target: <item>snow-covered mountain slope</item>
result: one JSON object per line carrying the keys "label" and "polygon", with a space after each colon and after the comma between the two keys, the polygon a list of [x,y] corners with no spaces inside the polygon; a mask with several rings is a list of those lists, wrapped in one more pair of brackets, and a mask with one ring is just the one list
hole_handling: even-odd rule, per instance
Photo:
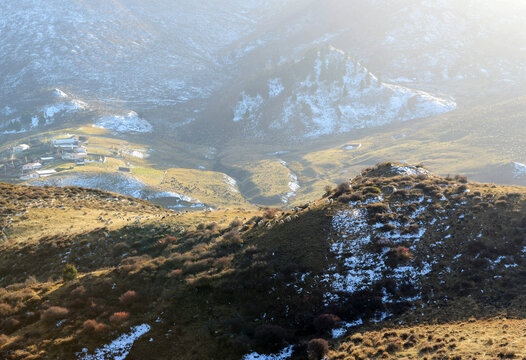
{"label": "snow-covered mountain slope", "polygon": [[[219,134],[243,129],[237,133],[269,138],[284,131],[311,138],[441,113],[454,107],[448,95],[461,105],[507,98],[520,94],[526,83],[526,36],[522,28],[526,15],[526,6],[522,1],[508,0],[503,2],[402,0],[335,0],[328,2],[308,0],[223,1],[141,0],[94,1],[23,0],[0,2],[0,131],[12,133],[32,129],[30,120],[55,102],[44,102],[42,94],[56,88],[75,96],[93,109],[102,110],[102,116],[122,116],[133,111],[150,124],[154,133],[186,140],[208,142]],[[324,80],[323,61],[340,66],[337,54],[316,64],[309,49],[331,45],[356,55],[354,64]],[[99,112],[80,117],[64,107],[62,117],[52,108],[45,113],[54,114],[41,123],[57,126],[62,122],[96,123],[102,117]],[[358,79],[361,67],[376,75]],[[337,88],[344,85],[345,79],[350,80],[344,94]],[[290,64],[308,67],[311,74]],[[359,92],[354,86],[367,81]],[[293,72],[288,79],[284,70]]]}
{"label": "snow-covered mountain slope", "polygon": [[525,165],[521,163],[514,162],[513,165],[514,166],[513,175],[518,178],[521,177],[525,177],[526,175],[526,165]]}
{"label": "snow-covered mountain slope", "polygon": [[148,121],[143,119],[134,111],[129,112],[124,114],[111,116],[105,116],[99,119],[93,126],[116,131],[121,133],[136,132],[143,133],[147,133],[152,131],[152,125]]}
{"label": "snow-covered mountain slope", "polygon": [[435,96],[425,92],[383,82],[360,63],[343,52],[331,47],[325,47],[320,50],[316,49],[311,51],[299,61],[280,65],[256,81],[251,81],[247,86],[251,88],[242,92],[234,108],[232,121],[244,129],[242,134],[263,137],[269,132],[283,132],[298,140],[304,138],[315,138],[325,135],[344,133],[357,129],[378,127],[392,122],[427,117],[444,113],[456,109],[456,104],[451,98]]}
{"label": "snow-covered mountain slope", "polygon": [[33,130],[40,129],[52,124],[57,120],[70,119],[90,110],[89,105],[85,102],[57,88],[52,90],[48,90],[40,92],[38,100],[33,100],[31,105],[32,111],[21,111],[10,106],[6,105],[0,113],[0,120],[3,117],[9,120],[0,121],[0,134],[4,134],[21,133]]}
{"label": "snow-covered mountain slope", "polygon": [[[177,1],[155,0],[146,2],[137,0],[97,1],[86,2],[81,0],[61,1],[22,0],[18,1],[1,1],[0,9],[0,108],[7,106],[18,112],[37,110],[27,105],[27,100],[37,98],[41,89],[58,88],[75,93],[82,98],[120,105],[127,104],[138,112],[141,108],[172,105],[209,95],[220,81],[224,81],[220,52],[254,30],[260,22],[281,9],[287,2],[273,0],[259,1]],[[9,116],[0,114],[0,122],[10,120]]]}

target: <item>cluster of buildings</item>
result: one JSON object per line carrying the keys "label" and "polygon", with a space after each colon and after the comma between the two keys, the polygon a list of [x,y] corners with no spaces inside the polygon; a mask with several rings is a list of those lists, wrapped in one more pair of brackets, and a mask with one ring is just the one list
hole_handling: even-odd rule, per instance
{"label": "cluster of buildings", "polygon": [[52,139],[51,143],[54,148],[57,149],[57,153],[60,158],[66,160],[74,161],[78,163],[84,163],[88,155],[86,147],[80,143],[78,137],[69,137],[71,138],[56,139]]}
{"label": "cluster of buildings", "polygon": [[[74,136],[73,137],[53,139],[51,140],[50,144],[53,150],[52,153],[53,156],[49,155],[43,156],[26,163],[17,162],[21,165],[22,174],[20,179],[25,181],[50,176],[56,173],[55,169],[44,170],[42,169],[43,165],[62,159],[76,162],[77,165],[83,165],[88,156],[86,145],[87,145],[87,141],[80,141],[78,137]],[[12,148],[12,153],[24,155],[22,154],[29,150],[30,146],[26,144],[20,144]]]}

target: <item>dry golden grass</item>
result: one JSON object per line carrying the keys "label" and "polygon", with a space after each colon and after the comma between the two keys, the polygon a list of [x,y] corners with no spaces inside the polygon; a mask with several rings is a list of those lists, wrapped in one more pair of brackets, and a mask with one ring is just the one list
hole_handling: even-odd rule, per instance
{"label": "dry golden grass", "polygon": [[456,323],[436,325],[426,325],[403,328],[386,328],[379,331],[372,331],[354,334],[350,336],[328,355],[328,359],[333,360],[339,359],[346,360],[372,358],[396,359],[526,359],[526,320],[519,319],[493,318],[486,320],[473,320]]}

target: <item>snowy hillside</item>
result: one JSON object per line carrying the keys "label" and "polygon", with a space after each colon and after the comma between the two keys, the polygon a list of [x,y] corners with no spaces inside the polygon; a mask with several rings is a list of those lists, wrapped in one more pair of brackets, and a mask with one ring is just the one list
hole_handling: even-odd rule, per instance
{"label": "snowy hillside", "polygon": [[[469,105],[521,95],[526,82],[526,38],[522,27],[526,19],[526,6],[522,1],[507,0],[503,2],[402,0],[334,0],[326,3],[307,0],[224,1],[140,0],[96,1],[20,0],[0,3],[0,80],[0,136],[37,129],[35,124],[54,127],[73,122],[98,123],[114,131],[153,133],[186,141],[209,142],[224,133],[269,139],[287,134],[314,139],[324,135],[350,132],[359,128],[371,128],[394,122],[440,114],[455,109],[456,104]],[[72,101],[48,99],[49,89],[61,89]],[[333,46],[355,56],[351,59],[335,49],[318,55],[308,49]],[[88,113],[74,99],[80,100],[95,113]],[[118,123],[110,126],[108,118]],[[140,114],[128,119],[130,113]]]}
{"label": "snowy hillside", "polygon": [[[220,52],[254,31],[260,21],[264,21],[288,2],[274,0],[258,1],[177,1],[155,0],[146,2],[137,0],[93,1],[22,0],[0,2],[0,54],[0,109],[7,107],[14,112],[34,112],[38,110],[27,103],[40,97],[40,90],[52,88],[66,88],[83,98],[138,111],[147,108],[184,103],[192,99],[209,96],[218,83],[225,80]],[[12,121],[8,111],[0,111],[0,123]]]}
{"label": "snowy hillside", "polygon": [[48,90],[41,93],[41,101],[34,101],[33,106],[34,110],[30,112],[17,110],[6,105],[0,113],[0,119],[5,118],[5,121],[0,121],[0,134],[4,134],[21,133],[42,128],[52,124],[58,119],[68,119],[74,116],[89,110],[89,105],[83,101],[76,98],[57,88],[52,91]]}
{"label": "snowy hillside", "polygon": [[268,131],[284,131],[296,138],[316,138],[323,135],[345,133],[357,129],[378,127],[392,122],[432,116],[448,112],[456,108],[456,103],[449,98],[434,96],[425,92],[383,82],[366,68],[343,52],[331,47],[326,47],[321,50],[311,51],[300,61],[279,66],[270,75],[267,83],[260,79],[256,93],[250,94],[244,91],[234,109],[234,116],[232,120],[244,128],[244,133],[256,136],[262,136]]}

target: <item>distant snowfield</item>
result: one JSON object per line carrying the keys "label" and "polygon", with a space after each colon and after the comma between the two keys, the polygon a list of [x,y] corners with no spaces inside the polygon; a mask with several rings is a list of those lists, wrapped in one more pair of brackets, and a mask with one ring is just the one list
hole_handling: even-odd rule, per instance
{"label": "distant snowfield", "polygon": [[518,178],[521,177],[526,176],[526,165],[521,163],[515,162],[512,163],[514,167],[513,172],[514,177]]}
{"label": "distant snowfield", "polygon": [[124,334],[110,343],[99,349],[95,350],[94,355],[87,354],[87,349],[85,348],[81,353],[77,353],[78,360],[124,360],[128,355],[135,341],[145,334],[149,332],[151,328],[151,326],[147,324],[141,324],[143,325],[136,326],[132,328],[130,333]]}
{"label": "distant snowfield", "polygon": [[133,132],[142,133],[148,133],[152,131],[152,125],[147,121],[143,119],[134,111],[131,111],[123,115],[112,115],[106,116],[98,120],[93,126],[123,133]]}

